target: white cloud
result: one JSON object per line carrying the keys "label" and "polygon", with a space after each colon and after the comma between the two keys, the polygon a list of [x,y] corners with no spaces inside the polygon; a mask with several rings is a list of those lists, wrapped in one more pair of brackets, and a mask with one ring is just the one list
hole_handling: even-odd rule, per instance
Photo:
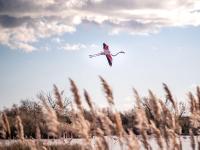
{"label": "white cloud", "polygon": [[64,43],[66,44],[61,44],[61,49],[63,49],[69,51],[79,50],[84,49],[89,49],[87,50],[91,49],[95,49],[99,48],[99,46],[95,44],[89,44],[75,43],[76,44]]}
{"label": "white cloud", "polygon": [[[110,34],[118,34],[121,32],[126,32],[129,34],[136,34],[147,35],[151,33],[157,33],[161,28],[166,27],[200,26],[200,0],[170,0],[166,1],[152,0],[114,0],[116,1],[110,0],[44,0],[46,1],[30,0],[27,1],[23,0],[0,0],[0,30],[1,34],[0,39],[0,43],[8,46],[14,48],[22,49],[26,51],[31,51],[37,49],[32,45],[41,38],[45,38],[62,35],[66,33],[76,32],[76,26],[80,24],[89,23],[95,25],[99,25],[110,28]],[[78,49],[75,45],[74,49]]]}
{"label": "white cloud", "polygon": [[36,50],[36,48],[28,44],[24,43],[19,43],[15,45],[17,46],[16,47],[19,49],[22,49],[26,52],[31,52],[35,50]]}
{"label": "white cloud", "polygon": [[120,111],[129,110],[133,109],[135,107],[135,103],[134,98],[133,96],[126,96],[128,97],[124,97],[122,100],[118,101],[118,105],[117,106],[119,107],[117,107]]}
{"label": "white cloud", "polygon": [[52,37],[52,42],[61,43],[62,39],[58,37],[54,37],[53,39]]}
{"label": "white cloud", "polygon": [[93,44],[92,44],[88,47],[91,48],[100,48],[99,45]]}
{"label": "white cloud", "polygon": [[76,50],[85,49],[86,47],[86,45],[78,43],[79,44],[70,44],[69,43],[65,44],[62,48],[65,50]]}

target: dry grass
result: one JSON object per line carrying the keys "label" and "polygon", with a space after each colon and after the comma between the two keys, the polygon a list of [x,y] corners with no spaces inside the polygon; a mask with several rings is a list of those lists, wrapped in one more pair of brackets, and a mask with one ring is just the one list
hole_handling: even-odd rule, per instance
{"label": "dry grass", "polygon": [[17,137],[22,140],[24,140],[24,134],[23,125],[21,119],[19,115],[17,115],[16,118],[15,127],[16,125],[17,133]]}
{"label": "dry grass", "polygon": [[3,128],[8,137],[10,137],[11,134],[10,125],[8,121],[7,115],[4,113],[2,113],[2,122]]}
{"label": "dry grass", "polygon": [[[38,95],[38,97],[42,102],[42,107],[43,117],[48,131],[48,135],[58,139],[59,128],[63,128],[67,131],[73,132],[81,138],[85,140],[81,145],[72,145],[68,144],[56,146],[47,146],[36,144],[27,143],[22,141],[16,144],[2,147],[2,144],[0,148],[9,149],[15,149],[16,147],[19,149],[96,149],[105,150],[109,149],[109,144],[104,135],[111,136],[116,136],[119,141],[121,146],[126,145],[128,149],[140,149],[142,143],[143,147],[148,150],[152,148],[149,142],[149,139],[152,135],[156,140],[159,149],[175,149],[179,150],[182,149],[182,142],[180,138],[181,130],[179,122],[179,111],[177,107],[177,103],[167,85],[163,83],[163,87],[166,94],[166,99],[162,100],[156,97],[156,96],[150,89],[148,97],[141,98],[136,89],[133,89],[133,93],[135,98],[135,103],[136,105],[133,112],[135,117],[135,121],[133,126],[139,130],[141,138],[138,138],[135,134],[132,129],[125,130],[122,123],[122,119],[119,112],[115,107],[114,97],[111,88],[104,78],[99,76],[105,96],[109,105],[109,109],[113,115],[113,119],[100,109],[95,106],[91,98],[86,90],[84,90],[84,97],[89,107],[90,112],[92,116],[91,122],[86,119],[84,113],[84,109],[79,92],[78,88],[73,80],[69,79],[76,109],[72,108],[72,117],[71,115],[72,124],[64,124],[59,122],[57,117],[58,113],[51,107],[50,107],[46,101],[47,97],[42,94]],[[200,128],[200,88],[197,86],[196,96],[189,92],[188,96],[190,108],[190,121],[193,128]],[[62,93],[58,89],[56,85],[54,85],[54,94],[56,101],[56,105],[58,105],[61,112],[64,107]],[[23,123],[18,114],[16,117],[16,126],[18,138],[24,141]],[[4,132],[10,137],[11,132],[8,120],[6,114],[2,112],[1,120]],[[195,150],[195,145],[199,145],[199,143],[195,143],[194,135],[192,130],[190,130],[191,144],[191,148]],[[36,133],[37,139],[41,139],[39,123],[37,123]],[[94,145],[91,144],[91,137],[94,135],[96,140]],[[171,103],[172,108],[167,106],[166,103]]]}
{"label": "dry grass", "polygon": [[0,150],[82,150],[82,149],[81,145],[77,144],[72,145],[68,144],[54,145],[45,145],[40,142],[25,141],[23,142],[19,141],[9,145],[5,145],[5,144],[0,145]]}
{"label": "dry grass", "polygon": [[53,85],[54,89],[54,94],[57,101],[56,102],[56,103],[62,110],[64,107],[64,106],[61,93],[60,93],[58,88],[55,84]]}
{"label": "dry grass", "polygon": [[43,117],[45,121],[48,133],[48,137],[58,137],[58,129],[59,123],[57,117],[57,115],[54,109],[49,106],[46,101],[46,97],[44,95],[40,94],[39,93],[38,98],[42,101],[43,107],[42,106]]}

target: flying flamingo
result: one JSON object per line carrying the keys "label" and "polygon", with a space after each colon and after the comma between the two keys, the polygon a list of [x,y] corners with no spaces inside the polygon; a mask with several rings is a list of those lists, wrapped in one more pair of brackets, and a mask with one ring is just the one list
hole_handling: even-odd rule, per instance
{"label": "flying flamingo", "polygon": [[89,55],[90,58],[97,57],[95,56],[105,55],[110,66],[112,66],[112,56],[116,56],[121,53],[126,53],[123,51],[119,51],[119,52],[115,54],[111,54],[110,49],[109,51],[109,46],[107,44],[103,43],[103,52],[97,53],[98,54]]}

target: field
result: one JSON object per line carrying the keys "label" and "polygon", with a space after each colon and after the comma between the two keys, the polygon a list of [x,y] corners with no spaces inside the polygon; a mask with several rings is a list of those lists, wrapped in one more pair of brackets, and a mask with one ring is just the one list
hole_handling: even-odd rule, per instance
{"label": "field", "polygon": [[[14,150],[15,149],[17,148],[13,146],[22,144],[23,145],[29,145],[29,149],[33,149],[35,148],[42,149],[46,149],[43,147],[47,147],[47,149],[80,149],[82,148],[81,144],[82,144],[84,140],[82,139],[54,139],[50,140],[45,139],[41,140],[24,140],[23,142],[18,140],[2,140],[0,141],[1,149],[11,149],[12,146]],[[120,146],[119,139],[116,138],[118,137],[114,137],[110,136],[112,137],[105,137],[107,141],[109,149],[110,150],[119,150],[124,149],[122,150],[127,150],[129,149],[125,143],[124,143],[122,147]],[[182,144],[182,148],[183,150],[187,150],[191,149],[190,142],[190,137],[188,136],[181,136]],[[152,149],[159,149],[158,145],[156,143],[156,139],[152,137],[150,137],[149,140],[149,144],[151,145]],[[91,143],[92,149],[95,149],[95,138],[94,136],[91,140]],[[145,150],[145,149],[141,142],[138,144],[140,145],[140,149]],[[168,148],[165,144],[164,149],[169,149],[169,146]],[[197,143],[198,140],[198,137],[195,137]],[[198,145],[197,146],[196,144],[195,149],[198,149]],[[22,147],[27,147],[25,146],[21,146],[22,149],[24,149]],[[142,137],[136,137],[139,139]]]}
{"label": "field", "polygon": [[[112,89],[104,78],[100,77],[99,78],[109,106],[105,109],[99,108],[94,104],[87,91],[84,89],[84,98],[88,106],[89,110],[86,110],[83,106],[83,102],[78,88],[73,80],[69,79],[73,96],[73,103],[70,103],[64,96],[62,90],[61,92],[55,84],[53,91],[53,98],[52,96],[41,93],[37,96],[41,103],[37,104],[27,101],[22,103],[22,106],[14,106],[10,109],[5,109],[1,114],[1,135],[0,148],[3,149],[83,149],[97,149],[104,150],[111,149],[115,150],[120,149],[171,149],[175,150],[188,149],[199,149],[200,143],[198,137],[199,132],[200,110],[200,89],[198,86],[194,95],[192,92],[187,93],[189,101],[186,105],[191,107],[186,111],[185,105],[177,103],[167,85],[163,83],[163,88],[165,92],[165,99],[158,99],[153,92],[149,89],[149,95],[141,98],[136,89],[133,89],[135,107],[131,110],[123,114],[116,109]],[[187,116],[183,116],[184,112]]]}

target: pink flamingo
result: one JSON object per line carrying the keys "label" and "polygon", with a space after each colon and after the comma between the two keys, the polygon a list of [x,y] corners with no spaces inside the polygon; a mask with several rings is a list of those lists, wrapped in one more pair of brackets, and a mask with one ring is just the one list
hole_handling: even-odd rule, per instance
{"label": "pink flamingo", "polygon": [[97,53],[98,54],[89,55],[90,58],[97,57],[95,56],[105,55],[110,66],[112,66],[112,56],[116,56],[121,53],[126,53],[123,51],[119,51],[119,52],[115,54],[111,54],[110,49],[109,51],[109,46],[107,44],[103,43],[103,52]]}

